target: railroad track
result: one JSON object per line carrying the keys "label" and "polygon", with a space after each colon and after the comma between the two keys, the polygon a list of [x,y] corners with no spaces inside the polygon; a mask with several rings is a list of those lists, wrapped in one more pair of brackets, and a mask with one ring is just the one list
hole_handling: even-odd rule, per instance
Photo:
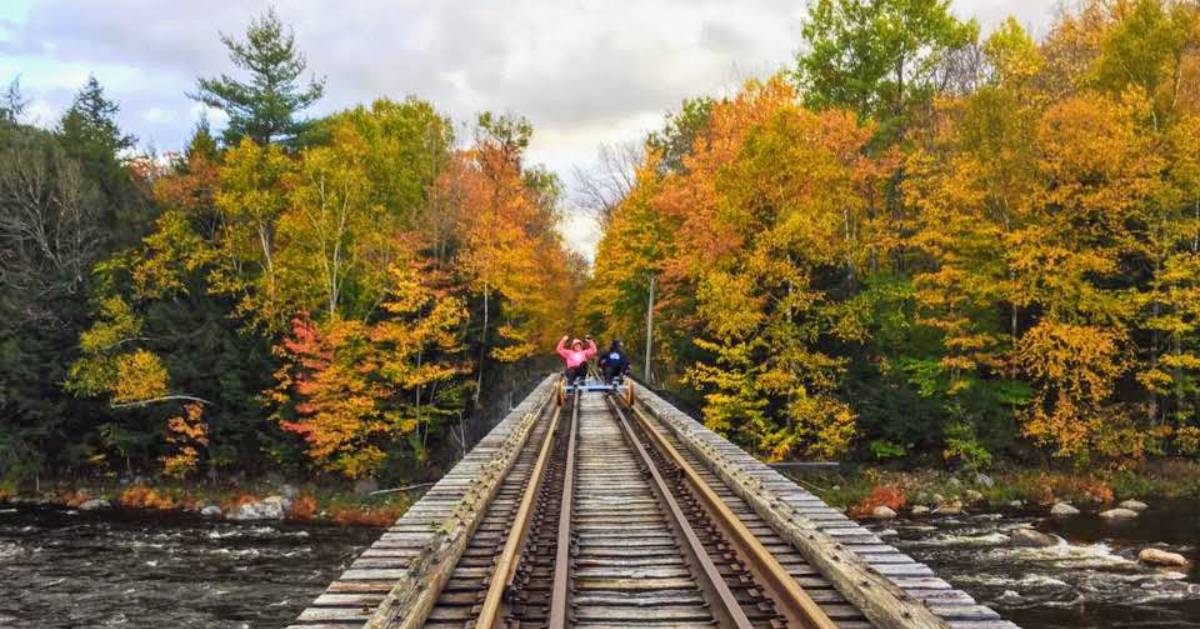
{"label": "railroad track", "polygon": [[[482,481],[462,487],[467,478],[459,474],[447,489],[471,499],[457,502],[434,500],[419,523],[406,525],[407,515],[382,541],[405,544],[398,555],[367,553],[330,590],[293,627],[488,627],[657,627],[670,628],[709,627],[1013,627],[904,556],[833,512],[790,506],[796,499],[770,477],[747,477],[733,459],[741,451],[696,429],[659,408],[657,397],[648,406],[602,393],[577,393],[558,406],[552,383],[545,382],[537,404],[523,403],[521,417],[511,417],[496,430],[503,439],[484,440],[491,458],[463,461]],[[387,594],[371,570],[390,570]],[[437,524],[434,535],[421,529]]]}

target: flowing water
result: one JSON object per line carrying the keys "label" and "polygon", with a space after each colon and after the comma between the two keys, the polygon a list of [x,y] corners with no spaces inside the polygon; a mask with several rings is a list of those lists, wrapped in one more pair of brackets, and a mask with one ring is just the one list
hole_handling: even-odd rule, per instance
{"label": "flowing water", "polygon": [[68,510],[0,505],[0,627],[77,628],[106,627],[210,627],[214,628],[281,627],[291,621],[360,551],[380,534],[376,529],[284,524],[240,524],[206,521],[194,517],[106,512],[80,513]]}
{"label": "flowing water", "polygon": [[[378,530],[290,524],[255,525],[214,522],[176,515],[158,516],[113,512],[78,513],[67,510],[0,505],[0,627],[76,628],[107,627],[283,627],[379,534]],[[943,577],[1024,627],[1200,627],[1200,507],[1200,501],[1151,501],[1151,508],[1135,521],[1121,525],[1107,525],[1092,515],[1056,520],[1033,514],[991,514],[899,521],[873,527],[891,543],[931,566]],[[1135,560],[1138,550],[1152,545],[1183,554],[1194,562],[1190,572],[1143,567]],[[1012,528],[1031,525],[1062,538],[1058,546],[1040,549],[1012,547],[1008,540]]]}
{"label": "flowing water", "polygon": [[[1023,627],[1200,627],[1200,515],[1200,500],[1158,500],[1136,520],[1113,525],[1092,514],[1059,519],[1031,513],[969,515],[916,520],[900,520],[871,527],[892,544],[933,568],[937,574]],[[1136,561],[1139,550],[1151,546],[1182,554],[1193,562],[1190,569],[1148,567]],[[1013,547],[1008,537],[1013,529],[1027,525],[1060,538],[1057,546],[1042,548]]]}

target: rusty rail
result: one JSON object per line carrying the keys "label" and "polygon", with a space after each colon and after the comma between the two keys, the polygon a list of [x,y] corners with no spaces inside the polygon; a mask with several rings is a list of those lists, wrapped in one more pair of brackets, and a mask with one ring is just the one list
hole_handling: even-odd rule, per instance
{"label": "rusty rail", "polygon": [[683,549],[691,560],[699,569],[697,574],[705,591],[709,592],[718,604],[712,611],[724,626],[732,626],[741,629],[753,629],[753,625],[748,618],[703,545],[654,462],[634,432],[625,415],[610,397],[608,402],[624,434],[651,476],[655,490],[670,516],[671,522],[681,538]]}
{"label": "rusty rail", "polygon": [[495,626],[504,597],[511,587],[521,547],[527,535],[529,522],[533,512],[532,506],[547,462],[561,414],[561,407],[556,407],[549,427],[543,439],[537,460],[528,481],[504,547],[496,563],[480,613],[474,626],[483,629]]}
{"label": "rusty rail", "polygon": [[800,587],[771,553],[728,507],[695,470],[648,420],[640,410],[630,405],[629,409],[655,447],[683,472],[689,484],[709,515],[719,526],[727,539],[734,545],[739,555],[747,560],[747,564],[759,583],[765,587],[768,596],[785,616],[790,627],[810,627],[816,629],[836,629],[836,625],[811,597]]}

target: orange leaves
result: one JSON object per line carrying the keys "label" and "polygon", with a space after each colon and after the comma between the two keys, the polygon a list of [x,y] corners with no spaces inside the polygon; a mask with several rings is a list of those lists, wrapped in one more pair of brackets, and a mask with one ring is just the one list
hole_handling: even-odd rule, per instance
{"label": "orange leaves", "polygon": [[165,440],[169,452],[160,458],[164,466],[164,472],[169,476],[180,478],[195,470],[199,459],[199,449],[208,445],[208,427],[202,418],[203,408],[199,403],[189,403],[184,406],[184,415],[172,417],[168,420]]}
{"label": "orange leaves", "polygon": [[849,515],[854,518],[864,518],[872,516],[876,508],[883,506],[898,512],[907,504],[907,498],[899,487],[892,485],[878,485],[873,487],[870,494],[850,509]]}
{"label": "orange leaves", "polygon": [[123,507],[158,510],[170,510],[177,506],[175,502],[169,495],[161,494],[156,490],[144,485],[131,485],[124,491],[119,498],[120,503]]}
{"label": "orange leaves", "polygon": [[464,373],[460,355],[462,349],[456,332],[466,315],[460,300],[438,294],[420,282],[416,265],[393,267],[393,288],[382,309],[390,316],[372,324],[335,318],[320,324],[305,316],[294,319],[291,333],[275,350],[284,363],[275,375],[277,385],[269,392],[276,410],[274,416],[284,430],[300,435],[307,444],[307,454],[317,466],[354,478],[375,474],[404,437],[427,429],[441,411],[431,404],[435,387],[449,384]]}

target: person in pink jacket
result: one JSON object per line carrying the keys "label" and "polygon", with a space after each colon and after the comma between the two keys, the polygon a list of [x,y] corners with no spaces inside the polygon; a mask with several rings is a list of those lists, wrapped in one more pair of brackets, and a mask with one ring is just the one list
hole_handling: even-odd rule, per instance
{"label": "person in pink jacket", "polygon": [[573,340],[569,349],[565,346],[569,336],[564,336],[558,343],[556,350],[565,363],[566,367],[566,376],[569,382],[585,379],[587,372],[587,363],[597,352],[597,346],[590,336],[585,337],[588,346],[584,347],[584,342],[577,339]]}

